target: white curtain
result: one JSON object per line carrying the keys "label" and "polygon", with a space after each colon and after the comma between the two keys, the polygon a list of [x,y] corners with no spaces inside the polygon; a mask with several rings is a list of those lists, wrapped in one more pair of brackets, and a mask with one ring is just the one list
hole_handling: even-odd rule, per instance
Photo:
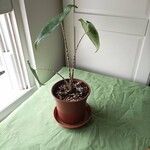
{"label": "white curtain", "polygon": [[12,4],[12,0],[0,0],[0,14],[6,13],[11,11],[13,9]]}

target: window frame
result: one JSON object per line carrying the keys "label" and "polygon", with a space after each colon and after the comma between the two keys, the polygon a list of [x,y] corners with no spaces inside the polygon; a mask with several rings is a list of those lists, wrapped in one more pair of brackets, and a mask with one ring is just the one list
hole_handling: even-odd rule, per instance
{"label": "window frame", "polygon": [[[0,122],[5,118],[14,110],[23,102],[29,97],[37,90],[38,86],[38,85],[31,72],[27,63],[27,60],[29,60],[33,68],[36,68],[36,65],[33,50],[31,38],[29,28],[28,23],[25,6],[24,1],[25,0],[12,0],[13,8],[13,15],[10,14],[11,22],[13,23],[14,20],[16,20],[18,31],[18,35],[20,36],[15,38],[20,38],[21,45],[23,50],[23,53],[25,60],[26,63],[23,65],[26,65],[28,77],[29,79],[30,87],[27,88],[22,96],[13,101],[13,103],[10,103],[5,109],[0,112]],[[16,28],[15,26],[14,24],[14,28]],[[15,19],[14,17],[15,15]]]}
{"label": "window frame", "polygon": [[[24,0],[12,0],[13,9],[14,11],[15,17],[17,24],[20,38],[23,49],[24,57],[25,57],[25,61],[29,60],[31,65],[32,65],[33,68],[36,68],[36,64],[34,55],[32,43],[29,27],[28,22]],[[31,87],[36,85],[37,86],[36,82],[26,62],[26,65],[29,77]]]}

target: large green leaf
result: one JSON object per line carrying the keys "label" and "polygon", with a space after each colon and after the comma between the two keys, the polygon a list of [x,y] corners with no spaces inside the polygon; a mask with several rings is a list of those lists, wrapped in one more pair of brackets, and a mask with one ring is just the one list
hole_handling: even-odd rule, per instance
{"label": "large green leaf", "polygon": [[33,75],[36,79],[41,87],[43,85],[45,84],[41,83],[39,79],[35,69],[32,68],[29,61],[27,61],[28,64],[31,71]]}
{"label": "large green leaf", "polygon": [[73,5],[68,5],[64,8],[63,12],[51,19],[45,27],[44,25],[44,27],[39,34],[34,44],[35,46],[36,49],[41,40],[45,38],[52,32],[57,28],[64,19],[70,12],[72,8],[77,8],[77,6]]}
{"label": "large green leaf", "polygon": [[96,29],[92,23],[88,21],[82,20],[84,19],[79,19],[79,21],[80,21],[83,28],[86,34],[92,42],[96,48],[98,51],[100,46],[99,35]]}

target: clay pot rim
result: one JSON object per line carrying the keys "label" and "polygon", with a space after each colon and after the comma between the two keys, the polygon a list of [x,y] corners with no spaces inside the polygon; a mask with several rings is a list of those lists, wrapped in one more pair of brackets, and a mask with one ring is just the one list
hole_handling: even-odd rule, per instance
{"label": "clay pot rim", "polygon": [[[63,81],[65,80],[61,80],[57,81],[53,86],[52,85],[51,92],[55,99],[56,99],[62,102],[63,103],[77,103],[86,99],[87,99],[87,98],[90,94],[91,93],[91,89],[89,85],[84,81],[80,79],[75,78],[72,80],[77,80],[82,82],[83,83],[87,86],[89,90],[86,96],[81,99],[82,100],[74,101],[68,101],[62,100],[56,97],[54,93],[54,89],[56,88],[57,84],[58,84]],[[69,80],[69,78],[66,78],[66,80]]]}

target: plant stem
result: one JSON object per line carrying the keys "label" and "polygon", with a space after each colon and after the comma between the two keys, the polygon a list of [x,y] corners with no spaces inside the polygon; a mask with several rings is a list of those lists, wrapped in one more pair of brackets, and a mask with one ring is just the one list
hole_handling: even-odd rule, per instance
{"label": "plant stem", "polygon": [[60,76],[64,81],[65,79],[60,73],[56,72],[56,74]]}
{"label": "plant stem", "polygon": [[62,34],[63,36],[65,49],[65,56],[67,60],[66,60],[69,71],[69,77],[71,80],[71,68],[69,56],[69,52],[66,38],[64,27],[63,23],[59,24],[61,25]]}
{"label": "plant stem", "polygon": [[73,65],[72,71],[72,75],[71,76],[73,80],[74,77],[74,70],[76,66],[76,56],[78,48],[83,38],[86,34],[85,32],[80,39],[74,51]]}
{"label": "plant stem", "polygon": [[56,72],[56,74],[60,76],[64,81],[66,84],[68,89],[70,90],[71,88],[68,82],[67,81],[60,73]]}

